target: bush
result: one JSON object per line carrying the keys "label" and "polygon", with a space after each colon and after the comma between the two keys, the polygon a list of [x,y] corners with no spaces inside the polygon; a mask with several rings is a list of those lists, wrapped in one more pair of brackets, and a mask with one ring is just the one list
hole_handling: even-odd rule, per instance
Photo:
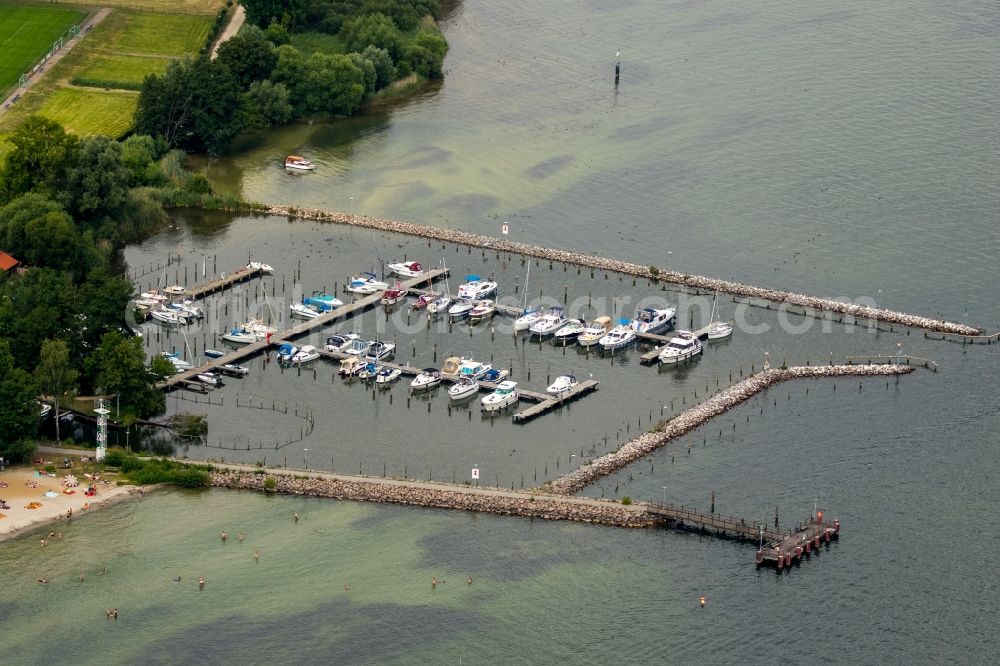
{"label": "bush", "polygon": [[632,504],[632,500],[631,500],[630,496],[624,496],[621,501],[622,504],[627,506]]}
{"label": "bush", "polygon": [[107,466],[114,467],[121,467],[128,456],[127,452],[123,449],[117,448],[112,448],[107,453],[103,461]]}
{"label": "bush", "polygon": [[270,491],[274,491],[276,488],[276,481],[274,477],[268,477],[265,479],[264,486],[265,490]]}
{"label": "bush", "polygon": [[47,473],[52,474],[56,473],[57,470],[55,466],[50,464],[51,465],[48,465],[44,468]]}

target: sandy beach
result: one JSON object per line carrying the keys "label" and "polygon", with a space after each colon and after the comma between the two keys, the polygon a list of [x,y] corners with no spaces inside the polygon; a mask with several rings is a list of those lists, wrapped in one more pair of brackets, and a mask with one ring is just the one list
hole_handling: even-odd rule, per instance
{"label": "sandy beach", "polygon": [[[118,486],[114,475],[108,475],[109,484],[97,483],[97,495],[90,497],[84,495],[89,480],[78,474],[81,485],[72,489],[74,494],[65,494],[62,482],[64,475],[73,473],[73,469],[59,469],[55,476],[39,475],[37,466],[19,466],[0,472],[0,498],[10,508],[0,508],[0,541],[6,540],[37,526],[66,519],[68,511],[72,509],[74,519],[127,498],[138,496],[138,487],[130,485]],[[27,507],[36,502],[36,509]]]}

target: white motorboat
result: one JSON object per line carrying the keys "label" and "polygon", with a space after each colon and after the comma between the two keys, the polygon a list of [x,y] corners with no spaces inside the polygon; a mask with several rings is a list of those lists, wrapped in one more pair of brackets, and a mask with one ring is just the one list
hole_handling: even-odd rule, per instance
{"label": "white motorboat", "polygon": [[585,330],[586,326],[583,320],[577,319],[569,319],[563,326],[556,330],[553,339],[554,344],[569,344],[575,342],[580,334]]}
{"label": "white motorboat", "polygon": [[467,282],[459,287],[458,294],[459,298],[477,299],[481,299],[496,295],[498,288],[498,283],[494,281],[486,280],[481,279],[478,275],[466,275]]}
{"label": "white motorboat", "polygon": [[462,319],[468,316],[474,307],[475,307],[473,301],[467,298],[459,298],[448,308],[448,315],[452,320]]}
{"label": "white motorboat", "polygon": [[209,386],[213,387],[217,387],[222,384],[221,377],[213,373],[207,372],[205,373],[197,374],[197,379],[201,382]]}
{"label": "white motorboat", "polygon": [[393,342],[383,341],[377,341],[371,343],[369,347],[366,351],[364,357],[369,362],[376,362],[389,359],[394,355],[396,346]]}
{"label": "white motorboat", "polygon": [[328,337],[326,341],[325,348],[329,351],[344,351],[351,345],[354,340],[358,340],[360,336],[352,332],[350,333],[340,334],[336,334]]}
{"label": "white motorboat", "polygon": [[389,285],[382,281],[378,280],[375,274],[368,272],[365,272],[353,275],[346,289],[352,293],[365,294],[373,294],[388,289]]}
{"label": "white motorboat", "polygon": [[478,378],[482,381],[496,383],[506,379],[509,375],[509,371],[506,369],[491,368],[484,373]]}
{"label": "white motorboat", "polygon": [[636,331],[626,324],[620,324],[612,329],[604,336],[599,341],[600,346],[607,351],[615,351],[626,347],[634,343],[637,339]]}
{"label": "white motorboat", "polygon": [[540,309],[525,309],[519,317],[514,320],[513,327],[515,332],[527,330],[539,320],[543,315],[543,311]]}
{"label": "white motorboat", "polygon": [[729,337],[733,331],[733,325],[729,322],[711,322],[708,331],[707,336],[709,340],[717,340]]}
{"label": "white motorboat", "polygon": [[344,305],[343,301],[327,293],[318,291],[314,291],[312,295],[303,299],[303,303],[314,308],[320,312],[326,312]]}
{"label": "white motorboat", "polygon": [[290,362],[294,365],[300,365],[311,362],[320,358],[321,355],[314,345],[303,345],[292,357]]}
{"label": "white motorboat", "polygon": [[397,263],[390,263],[385,266],[394,273],[402,277],[418,277],[423,275],[424,271],[420,263],[416,262],[401,262]]}
{"label": "white motorboat", "polygon": [[457,374],[461,377],[470,377],[474,379],[481,379],[492,369],[491,365],[481,363],[470,358],[469,359],[463,358]]}
{"label": "white motorboat", "polygon": [[264,273],[271,274],[274,270],[272,266],[268,264],[262,262],[254,261],[250,261],[247,266],[247,270],[258,270]]}
{"label": "white motorboat", "polygon": [[237,377],[241,377],[246,376],[250,372],[248,368],[235,364],[226,364],[219,367],[219,371],[225,374]]}
{"label": "white motorboat", "polygon": [[474,321],[479,321],[493,317],[495,313],[496,309],[494,301],[490,299],[481,299],[473,302],[473,307],[469,312],[470,319]]}
{"label": "white motorboat", "polygon": [[441,374],[448,377],[458,377],[461,369],[462,360],[458,357],[450,357],[445,360],[441,370]]}
{"label": "white motorboat", "polygon": [[441,373],[435,368],[425,368],[411,381],[410,386],[414,391],[425,390],[438,386],[442,380]]}
{"label": "white motorboat", "polygon": [[320,316],[321,313],[316,309],[304,303],[291,303],[290,308],[292,316],[305,319],[312,319]]}
{"label": "white motorboat", "polygon": [[277,355],[277,359],[280,364],[290,364],[293,358],[299,351],[299,347],[286,343],[281,345],[280,346]]}
{"label": "white motorboat", "polygon": [[187,323],[187,318],[179,313],[169,309],[163,309],[161,310],[153,310],[149,313],[153,319],[161,323],[169,325],[182,325]]}
{"label": "white motorboat", "polygon": [[425,294],[420,294],[411,306],[411,309],[416,310],[426,309],[429,304],[435,300],[438,296],[432,293],[423,293]]}
{"label": "white motorboat", "polygon": [[234,326],[229,332],[222,335],[222,339],[229,342],[237,344],[251,344],[260,340],[267,335],[260,335],[241,326]]}
{"label": "white motorboat", "polygon": [[673,326],[675,321],[676,308],[670,306],[660,309],[649,307],[639,309],[630,325],[635,332],[642,333],[656,334],[667,330]]}
{"label": "white motorboat", "polygon": [[546,393],[557,394],[561,394],[569,391],[578,386],[578,381],[574,375],[561,375],[563,376],[556,377],[552,384],[546,388]]}
{"label": "white motorboat", "polygon": [[402,373],[399,368],[391,367],[383,367],[378,369],[375,378],[375,384],[382,386],[386,386],[399,379]]}
{"label": "white motorboat", "polygon": [[155,290],[150,291],[141,293],[139,298],[145,301],[156,303],[163,303],[168,300],[167,296],[161,294]]}
{"label": "white motorboat", "polygon": [[221,358],[226,353],[218,350],[210,349],[205,349],[203,353],[207,358]]}
{"label": "white motorboat", "polygon": [[551,308],[534,324],[530,326],[529,330],[532,335],[543,337],[553,334],[567,322],[563,308],[556,306]]}
{"label": "white motorboat", "polygon": [[401,287],[400,283],[397,281],[394,287],[385,290],[380,301],[383,306],[392,306],[406,299],[407,294],[407,290]]}
{"label": "white motorboat", "polygon": [[310,161],[301,156],[295,155],[290,155],[286,157],[284,164],[286,170],[293,171],[312,171],[315,169],[315,165]]}
{"label": "white motorboat", "polygon": [[438,314],[441,312],[447,312],[452,302],[452,297],[448,294],[443,294],[429,301],[426,307],[428,313],[433,316]]}
{"label": "white motorboat", "polygon": [[448,389],[449,399],[457,402],[471,397],[478,394],[480,388],[477,381],[469,377],[462,377]]}
{"label": "white motorboat", "polygon": [[677,333],[660,352],[658,357],[661,364],[665,365],[676,364],[689,360],[702,353],[703,347],[700,340],[690,332],[678,330]]}
{"label": "white motorboat", "polygon": [[185,300],[177,302],[173,302],[167,305],[167,307],[190,319],[200,319],[204,317],[204,313],[199,307],[195,306],[193,301],[189,300]]}
{"label": "white motorboat", "polygon": [[340,361],[339,374],[345,377],[350,377],[358,375],[367,368],[368,364],[366,361],[356,356],[352,356]]}
{"label": "white motorboat", "polygon": [[347,354],[357,356],[363,356],[374,342],[370,340],[364,340],[359,337],[355,337],[344,347],[339,350]]}
{"label": "white motorboat", "polygon": [[519,392],[517,388],[517,383],[509,380],[500,383],[494,392],[484,397],[481,402],[483,411],[491,412],[499,411],[517,403],[519,399]]}

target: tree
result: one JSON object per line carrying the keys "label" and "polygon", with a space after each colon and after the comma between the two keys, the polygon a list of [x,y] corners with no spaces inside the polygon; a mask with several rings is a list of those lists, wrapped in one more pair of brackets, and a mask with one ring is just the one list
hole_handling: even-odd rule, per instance
{"label": "tree", "polygon": [[248,90],[245,94],[243,107],[245,115],[243,123],[247,128],[256,129],[264,129],[287,122],[292,116],[292,106],[289,101],[288,88],[282,83],[275,83],[265,80],[251,83]]}
{"label": "tree", "polygon": [[379,90],[384,88],[394,81],[396,77],[396,69],[390,54],[384,49],[369,45],[361,53],[362,56],[374,64],[376,75],[375,89]]}
{"label": "tree", "polygon": [[37,387],[31,375],[16,367],[7,341],[0,338],[0,418],[0,455],[6,460],[29,460],[35,449],[34,437],[38,434],[39,409],[37,401]]}
{"label": "tree", "polygon": [[274,19],[279,19],[287,15],[293,21],[299,18],[302,14],[306,5],[306,0],[242,0],[240,4],[245,8],[247,21],[262,28],[269,24]]}
{"label": "tree", "polygon": [[168,150],[165,140],[161,137],[159,141],[150,136],[137,134],[131,136],[122,143],[122,163],[128,175],[128,183],[129,187],[146,186],[159,186],[165,182],[165,178],[157,161]]}
{"label": "tree", "polygon": [[362,72],[364,89],[366,94],[372,94],[376,89],[377,75],[374,63],[366,58],[361,53],[350,53],[346,55],[356,67]]}
{"label": "tree", "polygon": [[108,218],[118,218],[129,197],[129,183],[131,176],[123,161],[123,149],[119,142],[104,136],[89,136],[80,141],[75,163],[67,170],[65,184],[58,196],[68,211],[80,220],[96,223]]}
{"label": "tree", "polygon": [[52,194],[57,192],[67,169],[74,165],[78,141],[76,137],[66,133],[59,123],[38,115],[30,117],[8,137],[7,142],[13,147],[7,155],[0,177],[0,202],[7,202],[24,193],[33,192]]}
{"label": "tree", "polygon": [[217,60],[229,69],[243,89],[247,89],[252,82],[267,79],[276,65],[278,57],[273,44],[265,38],[263,32],[258,28],[252,26],[244,32],[222,43],[218,51]]}
{"label": "tree", "polygon": [[36,366],[42,340],[59,338],[65,340],[73,352],[73,358],[82,358],[80,337],[77,333],[81,325],[79,313],[78,293],[72,282],[70,274],[45,268],[33,268],[24,275],[8,280],[0,286],[0,336],[8,341],[17,366],[29,371]]}
{"label": "tree", "polygon": [[405,41],[403,35],[391,19],[380,13],[376,13],[356,17],[344,22],[339,34],[343,40],[347,51],[360,52],[370,45],[387,50],[395,62],[402,54]]}
{"label": "tree", "polygon": [[54,407],[56,434],[56,440],[61,442],[60,429],[60,400],[66,393],[74,390],[78,373],[70,364],[70,351],[68,346],[63,340],[45,340],[42,344],[39,363],[35,370],[34,375],[39,387],[44,395],[52,396]]}
{"label": "tree", "polygon": [[30,193],[18,197],[0,209],[0,247],[26,264],[37,267],[47,267],[72,273],[76,282],[82,281],[88,271],[100,261],[101,257],[90,237],[80,233],[70,217],[64,211],[60,205],[40,194]]}
{"label": "tree", "polygon": [[278,48],[279,61],[271,77],[276,81],[284,83],[289,89],[296,115],[317,114],[349,115],[360,106],[365,93],[364,74],[347,56],[315,53],[307,58],[291,45]]}
{"label": "tree", "polygon": [[99,348],[87,358],[88,370],[92,377],[94,386],[99,387],[106,395],[117,395],[121,403],[122,412],[135,416],[144,417],[163,411],[165,404],[164,395],[153,386],[157,378],[145,367],[145,355],[142,348],[141,339],[136,337],[127,337],[118,331],[110,331],[104,335]]}

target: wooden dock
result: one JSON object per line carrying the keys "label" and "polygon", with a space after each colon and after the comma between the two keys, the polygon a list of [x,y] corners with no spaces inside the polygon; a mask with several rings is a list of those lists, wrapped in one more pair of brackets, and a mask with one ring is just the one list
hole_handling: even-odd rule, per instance
{"label": "wooden dock", "polygon": [[759,566],[774,566],[779,569],[801,562],[804,556],[809,556],[824,543],[839,538],[840,520],[828,521],[822,520],[822,512],[808,520],[805,525],[793,530],[781,530],[733,517],[726,517],[713,513],[706,514],[686,507],[653,502],[648,504],[647,511],[664,519],[668,527],[705,534],[754,542],[761,544],[755,555],[755,563]]}
{"label": "wooden dock", "polygon": [[200,300],[216,292],[224,290],[236,284],[262,276],[265,273],[259,268],[242,267],[223,277],[209,281],[185,291],[185,296],[192,300]]}
{"label": "wooden dock", "polygon": [[513,419],[514,423],[525,423],[552,410],[597,390],[599,382],[593,379],[589,379],[581,382],[574,388],[557,396],[545,393],[546,399],[533,406],[514,414]]}
{"label": "wooden dock", "polygon": [[[210,359],[201,366],[177,374],[157,384],[157,388],[168,389],[196,379],[198,375],[215,369],[223,365],[238,363],[273,346],[329,324],[338,319],[352,316],[378,304],[381,298],[381,292],[364,297],[303,322],[271,336],[270,340],[264,339],[242,347],[215,359]],[[430,282],[445,276],[449,272],[445,267],[426,271],[423,275],[401,282],[402,286],[407,289]]]}
{"label": "wooden dock", "polygon": [[[661,346],[656,346],[651,350],[644,353],[640,356],[640,363],[645,364],[650,364],[656,362],[663,347],[662,346],[669,342],[674,336],[667,336],[641,333],[637,336],[645,340],[661,343]],[[694,336],[703,341],[707,339],[709,329],[710,325],[706,325],[705,327],[691,332]]]}

